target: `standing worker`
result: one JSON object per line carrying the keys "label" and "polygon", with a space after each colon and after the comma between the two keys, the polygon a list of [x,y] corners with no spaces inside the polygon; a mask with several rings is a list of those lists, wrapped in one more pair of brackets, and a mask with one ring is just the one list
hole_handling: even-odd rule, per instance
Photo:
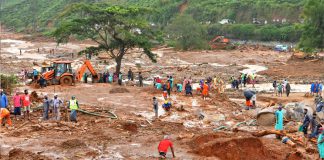
{"label": "standing worker", "polygon": [[0,95],[0,108],[7,108],[8,104],[8,100],[6,95],[2,89],[1,88]]}
{"label": "standing worker", "polygon": [[33,72],[33,76],[35,83],[38,79],[38,72],[34,67]]}
{"label": "standing worker", "polygon": [[191,95],[193,97],[192,91],[192,87],[189,81],[188,81],[186,85],[185,86],[185,91],[186,95]]}
{"label": "standing worker", "polygon": [[310,122],[310,118],[311,119],[309,115],[308,116],[308,111],[305,107],[304,112],[304,117],[302,126],[302,130],[304,134],[305,137],[307,137],[307,133]]}
{"label": "standing worker", "polygon": [[60,107],[62,103],[63,105],[63,101],[59,99],[57,94],[55,94],[54,97],[54,99],[50,102],[53,103],[54,116],[54,120],[58,120],[59,122],[60,118]]}
{"label": "standing worker", "polygon": [[84,73],[83,77],[84,83],[87,83],[87,79],[88,77],[87,73]]}
{"label": "standing worker", "polygon": [[288,98],[290,93],[291,88],[289,82],[287,82],[285,87],[286,89],[286,94]]}
{"label": "standing worker", "polygon": [[122,85],[122,74],[123,73],[119,72],[118,77],[118,84],[121,85]]}
{"label": "standing worker", "polygon": [[153,97],[153,107],[156,119],[158,118],[158,102],[156,98],[157,97]]}
{"label": "standing worker", "polygon": [[75,98],[75,96],[72,96],[71,99],[68,104],[69,108],[70,110],[71,108],[70,119],[71,121],[76,122],[77,122],[77,111],[79,108],[78,102]]}
{"label": "standing worker", "polygon": [[49,113],[50,101],[48,100],[48,96],[46,95],[44,96],[43,105],[43,120],[48,120],[49,118],[48,111]]}
{"label": "standing worker", "polygon": [[8,125],[11,126],[12,126],[12,122],[10,118],[10,113],[8,109],[4,108],[0,108],[0,126],[2,126],[2,120],[5,118],[7,122]]}
{"label": "standing worker", "polygon": [[274,93],[277,97],[278,93],[278,90],[277,89],[278,85],[277,87],[277,83],[276,79],[273,83]]}
{"label": "standing worker", "polygon": [[[276,122],[275,126],[275,130],[282,132],[283,130],[283,114],[282,107],[280,104],[279,107],[277,111],[275,112]],[[280,135],[276,135],[278,136],[276,137],[280,139]]]}
{"label": "standing worker", "polygon": [[203,98],[205,101],[208,95],[208,90],[209,88],[207,84],[207,82],[206,80],[203,84],[203,88],[202,93]]}
{"label": "standing worker", "polygon": [[112,83],[113,81],[113,74],[112,73],[108,73],[108,83]]}
{"label": "standing worker", "polygon": [[252,96],[251,101],[252,99],[252,104],[253,108],[256,108],[256,102],[257,96],[256,98],[256,93]]}
{"label": "standing worker", "polygon": [[21,98],[18,93],[17,91],[15,95],[13,98],[14,108],[14,113],[16,121],[17,119],[17,115],[21,115],[21,111],[22,103]]}
{"label": "standing worker", "polygon": [[30,95],[28,94],[28,90],[26,90],[28,89],[24,90],[24,95],[21,97],[23,106],[24,119],[26,119],[26,114],[28,119],[29,121],[30,119],[30,114],[29,116],[30,112],[30,106],[31,102],[30,99]]}
{"label": "standing worker", "polygon": [[128,75],[128,80],[129,82],[132,78],[132,75],[133,73],[131,69],[132,68],[129,68]]}
{"label": "standing worker", "polygon": [[172,76],[169,77],[170,83],[170,89],[172,92],[174,85],[174,80]]}
{"label": "standing worker", "polygon": [[140,87],[143,87],[143,77],[140,71],[138,76],[139,80],[139,83]]}
{"label": "standing worker", "polygon": [[158,151],[161,159],[166,159],[166,156],[168,148],[170,147],[172,152],[173,158],[175,158],[174,147],[173,149],[173,144],[170,140],[170,139],[168,135],[165,135],[163,140],[159,143],[158,147]]}
{"label": "standing worker", "polygon": [[167,91],[168,97],[170,97],[172,87],[171,89],[171,80],[168,80],[166,85],[167,89],[166,87]]}
{"label": "standing worker", "polygon": [[279,83],[278,86],[278,96],[281,97],[282,97],[283,89],[283,87],[281,83]]}

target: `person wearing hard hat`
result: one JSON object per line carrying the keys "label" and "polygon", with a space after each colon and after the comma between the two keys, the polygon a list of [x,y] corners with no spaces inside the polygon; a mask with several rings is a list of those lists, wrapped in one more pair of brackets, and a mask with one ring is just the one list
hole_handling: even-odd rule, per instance
{"label": "person wearing hard hat", "polygon": [[55,94],[54,97],[55,98],[51,100],[51,103],[53,103],[53,110],[54,116],[54,120],[60,120],[60,107],[62,103],[63,105],[63,101],[59,99],[57,94]]}
{"label": "person wearing hard hat", "polygon": [[0,127],[2,124],[2,120],[5,118],[7,122],[8,125],[11,126],[12,126],[12,122],[10,118],[10,111],[8,109],[4,108],[0,108]]}
{"label": "person wearing hard hat", "polygon": [[78,102],[75,98],[75,96],[72,96],[71,99],[68,104],[68,108],[71,109],[70,118],[71,121],[76,122],[77,122],[77,111],[79,108]]}
{"label": "person wearing hard hat", "polygon": [[170,102],[167,100],[166,99],[162,105],[163,108],[167,111],[169,111],[171,107],[171,102]]}

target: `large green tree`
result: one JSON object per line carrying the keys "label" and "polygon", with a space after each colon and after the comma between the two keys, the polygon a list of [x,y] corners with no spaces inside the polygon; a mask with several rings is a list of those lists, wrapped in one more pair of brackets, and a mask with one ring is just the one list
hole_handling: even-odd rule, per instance
{"label": "large green tree", "polygon": [[324,47],[324,0],[308,0],[304,8],[303,15],[305,18],[305,22],[303,34],[300,40],[299,47],[304,48],[307,52],[307,50],[311,50],[316,48],[323,49]]}
{"label": "large green tree", "polygon": [[[146,55],[154,62],[156,61],[156,55],[151,52],[154,40],[157,40],[159,36],[153,30],[149,22],[144,18],[144,14],[148,13],[149,9],[134,7],[108,6],[105,4],[89,4],[79,3],[68,7],[59,17],[62,18],[69,17],[68,20],[63,21],[59,26],[52,34],[56,39],[58,43],[67,43],[71,36],[77,37],[83,39],[90,39],[98,44],[98,46],[90,47],[80,53],[93,53],[106,52],[116,63],[116,72],[119,73],[121,68],[122,59],[127,54],[131,54],[130,49],[135,48],[141,48]],[[72,19],[71,17],[77,17]]]}

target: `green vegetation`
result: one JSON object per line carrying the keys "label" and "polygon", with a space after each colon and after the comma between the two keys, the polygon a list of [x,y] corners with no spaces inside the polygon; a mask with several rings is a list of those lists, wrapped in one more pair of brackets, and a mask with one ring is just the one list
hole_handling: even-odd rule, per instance
{"label": "green vegetation", "polygon": [[[58,43],[68,42],[71,36],[77,37],[81,39],[90,39],[99,45],[95,47],[89,47],[81,53],[91,53],[106,52],[116,63],[116,73],[119,73],[122,61],[125,54],[131,54],[130,48],[141,48],[146,55],[154,62],[156,61],[155,55],[150,51],[153,46],[153,41],[157,42],[159,36],[153,30],[151,26],[147,20],[142,18],[142,16],[151,10],[145,8],[114,6],[111,7],[103,4],[88,4],[80,3],[69,6],[60,16],[63,20],[59,27],[53,31],[52,36],[55,37]],[[64,18],[73,16],[74,18],[64,19]]]}
{"label": "green vegetation", "polygon": [[205,28],[199,23],[194,20],[191,16],[187,15],[179,15],[173,19],[166,29],[166,32],[171,39],[173,42],[174,40],[174,46],[179,49],[187,50],[192,49],[202,49],[206,48],[208,42],[204,39],[207,32]]}
{"label": "green vegetation", "polygon": [[305,24],[303,30],[304,31],[300,41],[299,46],[301,48],[305,51],[308,52],[312,52],[313,50],[318,48],[323,49],[324,47],[324,0],[309,0],[304,9]]}
{"label": "green vegetation", "polygon": [[[118,5],[128,7],[141,7],[150,8],[155,11],[142,17],[146,19],[159,30],[164,32],[171,37],[167,42],[179,48],[184,49],[204,48],[205,41],[207,41],[218,35],[223,35],[232,39],[272,41],[283,41],[298,42],[304,30],[303,38],[300,43],[300,47],[305,48],[323,48],[323,37],[315,31],[323,32],[323,26],[316,22],[311,19],[319,19],[322,17],[313,17],[317,15],[323,16],[323,0],[0,0],[3,7],[0,18],[7,28],[19,31],[40,32],[44,32],[57,27],[61,24],[57,17],[65,8],[71,4],[78,2],[91,3],[104,3],[110,6]],[[186,28],[176,29],[181,32],[189,28],[176,21],[193,22],[197,32],[191,32],[175,33],[175,26],[184,27]],[[192,40],[187,44],[175,41],[179,39],[180,33],[182,37],[195,37],[198,33],[200,36],[196,38],[202,41],[202,43],[197,43]],[[235,22],[234,24],[218,24],[222,19],[229,19]],[[303,9],[304,11],[305,25],[301,24]],[[71,15],[64,20],[73,19],[75,15]],[[178,18],[179,13],[184,20]]]}
{"label": "green vegetation", "polygon": [[1,84],[1,88],[8,92],[12,92],[12,90],[15,86],[16,85],[18,84],[18,77],[13,75],[6,75],[0,74]]}
{"label": "green vegetation", "polygon": [[208,26],[208,31],[209,39],[213,38],[216,35],[224,35],[229,38],[235,39],[238,38],[242,40],[250,40],[271,41],[280,41],[284,42],[288,41],[292,42],[296,42],[298,41],[300,37],[302,32],[302,28],[298,25],[284,25],[280,26],[272,25],[266,25],[260,26],[252,24],[231,24],[227,25],[216,24]]}

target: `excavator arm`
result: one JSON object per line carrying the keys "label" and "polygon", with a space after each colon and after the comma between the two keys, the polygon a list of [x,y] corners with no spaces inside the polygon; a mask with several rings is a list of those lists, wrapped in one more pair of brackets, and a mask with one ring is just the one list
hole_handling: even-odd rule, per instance
{"label": "excavator arm", "polygon": [[99,76],[97,72],[94,69],[89,60],[85,60],[83,65],[80,68],[77,73],[78,73],[77,76],[77,80],[80,81],[81,81],[82,77],[83,76],[85,71],[87,70],[85,69],[88,69],[92,75],[92,76],[95,80],[99,80]]}

